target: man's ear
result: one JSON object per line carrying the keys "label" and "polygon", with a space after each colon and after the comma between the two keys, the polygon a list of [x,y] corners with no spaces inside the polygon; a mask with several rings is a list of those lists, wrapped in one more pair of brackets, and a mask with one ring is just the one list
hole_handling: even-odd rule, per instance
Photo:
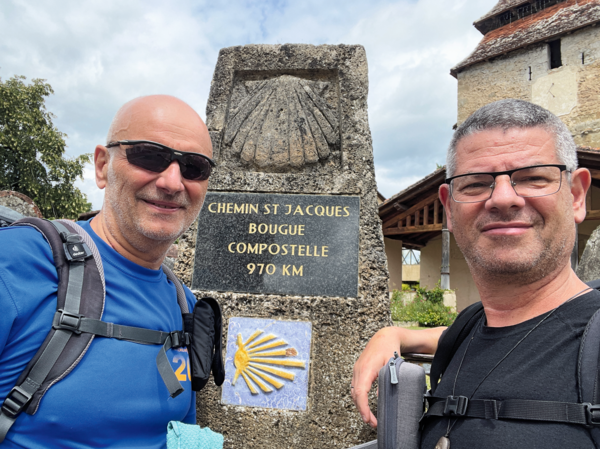
{"label": "man's ear", "polygon": [[450,209],[451,196],[450,194],[449,185],[444,183],[440,185],[439,190],[439,196],[440,200],[444,207],[444,211],[446,215],[447,221],[447,227],[450,232],[452,232],[451,210]]}
{"label": "man's ear", "polygon": [[585,201],[587,192],[591,185],[591,175],[588,169],[584,168],[581,168],[574,171],[571,175],[571,183],[570,188],[573,199],[573,210],[575,222],[579,224],[584,221],[587,212]]}
{"label": "man's ear", "polygon": [[94,155],[95,175],[96,179],[96,183],[99,189],[103,189],[106,187],[107,179],[107,175],[110,158],[109,150],[105,146],[97,145],[95,149]]}

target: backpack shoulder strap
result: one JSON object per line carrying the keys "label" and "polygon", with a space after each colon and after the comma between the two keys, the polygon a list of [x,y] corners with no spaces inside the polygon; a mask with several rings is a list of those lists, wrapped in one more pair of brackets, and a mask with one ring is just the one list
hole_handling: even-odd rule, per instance
{"label": "backpack shoulder strap", "polygon": [[176,276],[167,266],[163,264],[162,269],[165,274],[170,281],[175,285],[177,293],[177,301],[183,315],[184,314],[189,313],[189,309],[185,292],[180,280]]}
{"label": "backpack shoulder strap", "polygon": [[467,336],[483,314],[483,307],[481,301],[469,306],[458,315],[454,323],[448,328],[440,339],[432,364],[430,374],[431,389],[434,393],[442,376],[458,348]]}
{"label": "backpack shoulder strap", "polygon": [[0,410],[0,443],[22,410],[34,415],[42,398],[49,387],[63,378],[76,366],[89,347],[95,335],[75,332],[71,328],[84,316],[100,319],[104,309],[104,280],[101,262],[98,264],[90,246],[97,252],[95,246],[85,231],[73,222],[62,220],[52,222],[37,218],[24,218],[13,223],[14,226],[29,226],[38,230],[48,242],[51,248],[59,280],[57,295],[57,311],[53,326],[40,348],[19,377],[16,384],[7,396]]}
{"label": "backpack shoulder strap", "polygon": [[[577,369],[578,376],[579,402],[590,404],[590,418],[600,424],[600,308],[588,322],[581,339]],[[590,432],[596,446],[600,447],[600,427],[591,427]],[[600,290],[600,279],[586,283],[589,287]]]}

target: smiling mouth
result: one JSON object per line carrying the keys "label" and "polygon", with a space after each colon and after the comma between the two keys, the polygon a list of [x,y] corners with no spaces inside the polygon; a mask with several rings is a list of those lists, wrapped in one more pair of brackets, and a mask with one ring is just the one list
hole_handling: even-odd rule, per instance
{"label": "smiling mouth", "polygon": [[531,227],[531,225],[525,224],[490,224],[492,225],[487,225],[482,228],[482,231],[486,231],[500,229],[504,229],[523,228],[527,228]]}
{"label": "smiling mouth", "polygon": [[142,200],[145,202],[151,205],[162,209],[169,210],[174,210],[183,208],[179,205],[175,204],[164,204],[158,203],[148,200]]}
{"label": "smiling mouth", "polygon": [[491,223],[481,228],[481,233],[491,236],[497,235],[500,236],[515,236],[522,235],[528,231],[529,229],[533,227],[531,224],[523,223]]}

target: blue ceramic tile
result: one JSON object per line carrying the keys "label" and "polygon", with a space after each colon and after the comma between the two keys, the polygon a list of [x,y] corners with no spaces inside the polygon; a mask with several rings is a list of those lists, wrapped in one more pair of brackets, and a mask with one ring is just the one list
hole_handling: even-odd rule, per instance
{"label": "blue ceramic tile", "polygon": [[[312,326],[310,322],[232,317],[229,321],[225,366],[226,375],[222,390],[222,404],[293,410],[306,410],[310,361]],[[264,388],[259,387],[261,382]],[[251,392],[251,386],[255,392]]]}

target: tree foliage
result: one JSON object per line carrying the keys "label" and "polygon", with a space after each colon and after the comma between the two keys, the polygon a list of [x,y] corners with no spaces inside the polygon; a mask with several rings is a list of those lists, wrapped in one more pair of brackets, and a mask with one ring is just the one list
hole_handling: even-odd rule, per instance
{"label": "tree foliage", "polygon": [[46,110],[45,98],[53,93],[52,87],[41,79],[35,79],[27,86],[24,76],[15,76],[4,82],[0,78],[0,190],[13,190],[31,197],[46,218],[76,218],[78,214],[90,210],[91,206],[86,197],[74,184],[75,180],[82,177],[84,164],[91,160],[91,154],[85,154],[75,158],[65,158],[66,135],[55,128],[52,122],[54,115]]}

